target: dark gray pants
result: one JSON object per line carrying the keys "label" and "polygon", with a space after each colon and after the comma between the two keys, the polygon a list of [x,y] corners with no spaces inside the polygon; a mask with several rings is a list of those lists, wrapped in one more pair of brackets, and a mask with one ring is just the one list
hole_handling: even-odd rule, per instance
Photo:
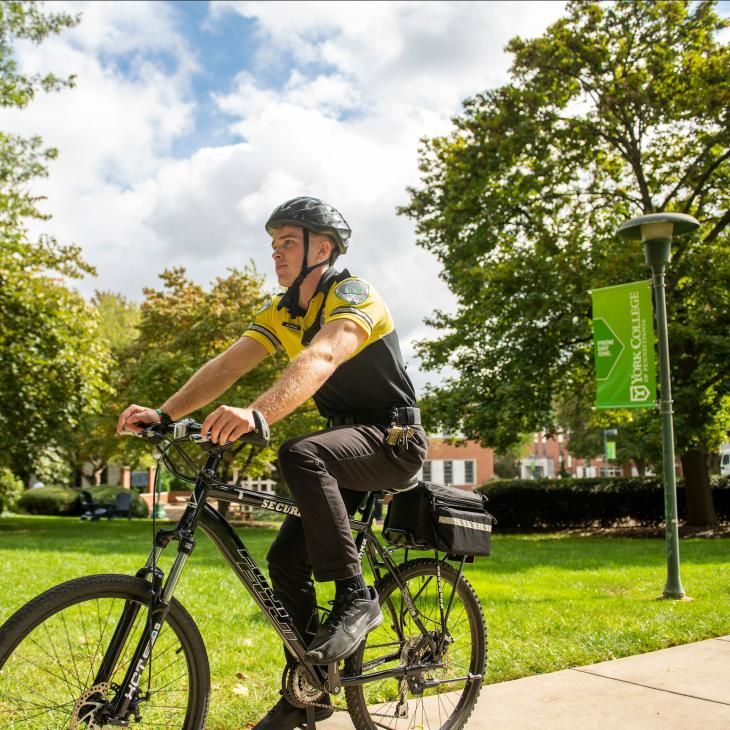
{"label": "dark gray pants", "polygon": [[299,509],[301,518],[290,516],[286,518],[267,556],[272,586],[303,636],[308,625],[310,632],[316,631],[316,625],[309,623],[317,607],[312,572],[317,581],[328,581],[350,577],[360,573],[360,562],[349,525],[349,517],[361,502],[365,492],[396,488],[411,478],[420,468],[427,453],[427,440],[420,426],[407,446],[392,447],[384,443],[388,428],[380,425],[355,425],[337,427],[284,442],[279,452],[279,468],[291,491]]}

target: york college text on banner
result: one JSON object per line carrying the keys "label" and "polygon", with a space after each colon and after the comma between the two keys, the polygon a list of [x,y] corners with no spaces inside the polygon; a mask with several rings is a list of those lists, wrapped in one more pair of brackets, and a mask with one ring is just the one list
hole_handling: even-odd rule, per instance
{"label": "york college text on banner", "polygon": [[596,408],[641,408],[654,407],[656,400],[656,382],[654,352],[653,311],[651,293],[651,281],[643,281],[592,290],[594,339],[594,351],[597,387]]}

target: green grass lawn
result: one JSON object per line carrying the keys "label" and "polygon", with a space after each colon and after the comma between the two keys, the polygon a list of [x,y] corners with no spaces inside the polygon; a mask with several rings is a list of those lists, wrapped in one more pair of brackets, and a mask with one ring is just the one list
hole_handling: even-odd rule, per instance
{"label": "green grass lawn", "polygon": [[[634,654],[730,633],[730,538],[681,540],[682,581],[693,602],[657,601],[665,582],[664,540],[543,534],[539,535],[494,535],[492,556],[467,567],[467,575],[482,600],[489,629],[488,682],[496,682]],[[212,730],[244,726],[255,721],[277,698],[282,653],[274,633],[212,545],[201,533],[199,546],[188,564],[176,594],[196,619],[208,648],[214,690],[208,727]],[[87,523],[71,518],[13,517],[0,518],[0,622],[42,590],[70,578],[93,573],[134,573],[143,563],[149,551],[151,522],[118,520]],[[275,533],[273,529],[242,529],[242,538],[261,565]]]}

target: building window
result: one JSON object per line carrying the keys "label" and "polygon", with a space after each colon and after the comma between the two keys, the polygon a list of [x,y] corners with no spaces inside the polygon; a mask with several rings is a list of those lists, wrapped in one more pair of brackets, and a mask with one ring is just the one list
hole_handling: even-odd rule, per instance
{"label": "building window", "polygon": [[465,460],[464,465],[464,480],[466,484],[475,484],[475,464],[474,460]]}
{"label": "building window", "polygon": [[432,481],[432,474],[431,461],[427,460],[423,462],[422,471],[422,477],[424,481]]}
{"label": "building window", "polygon": [[622,471],[620,467],[612,467],[603,467],[599,470],[600,476],[605,477],[617,477],[622,476]]}
{"label": "building window", "polygon": [[453,463],[450,459],[443,462],[444,474],[444,484],[448,485],[453,483]]}

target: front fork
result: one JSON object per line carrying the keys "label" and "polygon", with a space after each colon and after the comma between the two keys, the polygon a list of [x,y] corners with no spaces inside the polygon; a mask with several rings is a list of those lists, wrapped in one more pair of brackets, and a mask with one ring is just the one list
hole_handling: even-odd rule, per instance
{"label": "front fork", "polygon": [[[163,572],[158,568],[152,569],[149,563],[137,573],[138,577],[152,576],[150,588],[153,595],[146,623],[119,690],[111,704],[111,718],[126,718],[131,710],[136,716],[140,691],[139,686],[142,676],[151,656],[156,641],[169,612],[172,596],[185,564],[192,551],[192,545],[186,551],[182,541],[177,556],[171,568],[163,589]],[[137,603],[129,601],[125,608],[99,672],[100,677],[110,677],[118,661],[129,634],[142,607]]]}
{"label": "front fork", "polygon": [[[131,710],[139,720],[137,705],[139,699],[139,683],[152,654],[153,648],[168,614],[175,589],[188,559],[193,552],[196,542],[193,536],[199,515],[205,502],[205,495],[208,489],[206,477],[212,478],[220,461],[220,454],[211,452],[182,518],[174,529],[159,531],[155,537],[155,544],[144,567],[136,575],[149,581],[152,598],[147,620],[125,675],[124,679],[109,706],[109,720],[126,725],[126,720]],[[139,603],[127,601],[93,684],[107,682],[112,675],[142,607]],[[177,540],[179,544],[177,554],[163,586],[163,573],[157,566],[161,553],[171,540]]]}

